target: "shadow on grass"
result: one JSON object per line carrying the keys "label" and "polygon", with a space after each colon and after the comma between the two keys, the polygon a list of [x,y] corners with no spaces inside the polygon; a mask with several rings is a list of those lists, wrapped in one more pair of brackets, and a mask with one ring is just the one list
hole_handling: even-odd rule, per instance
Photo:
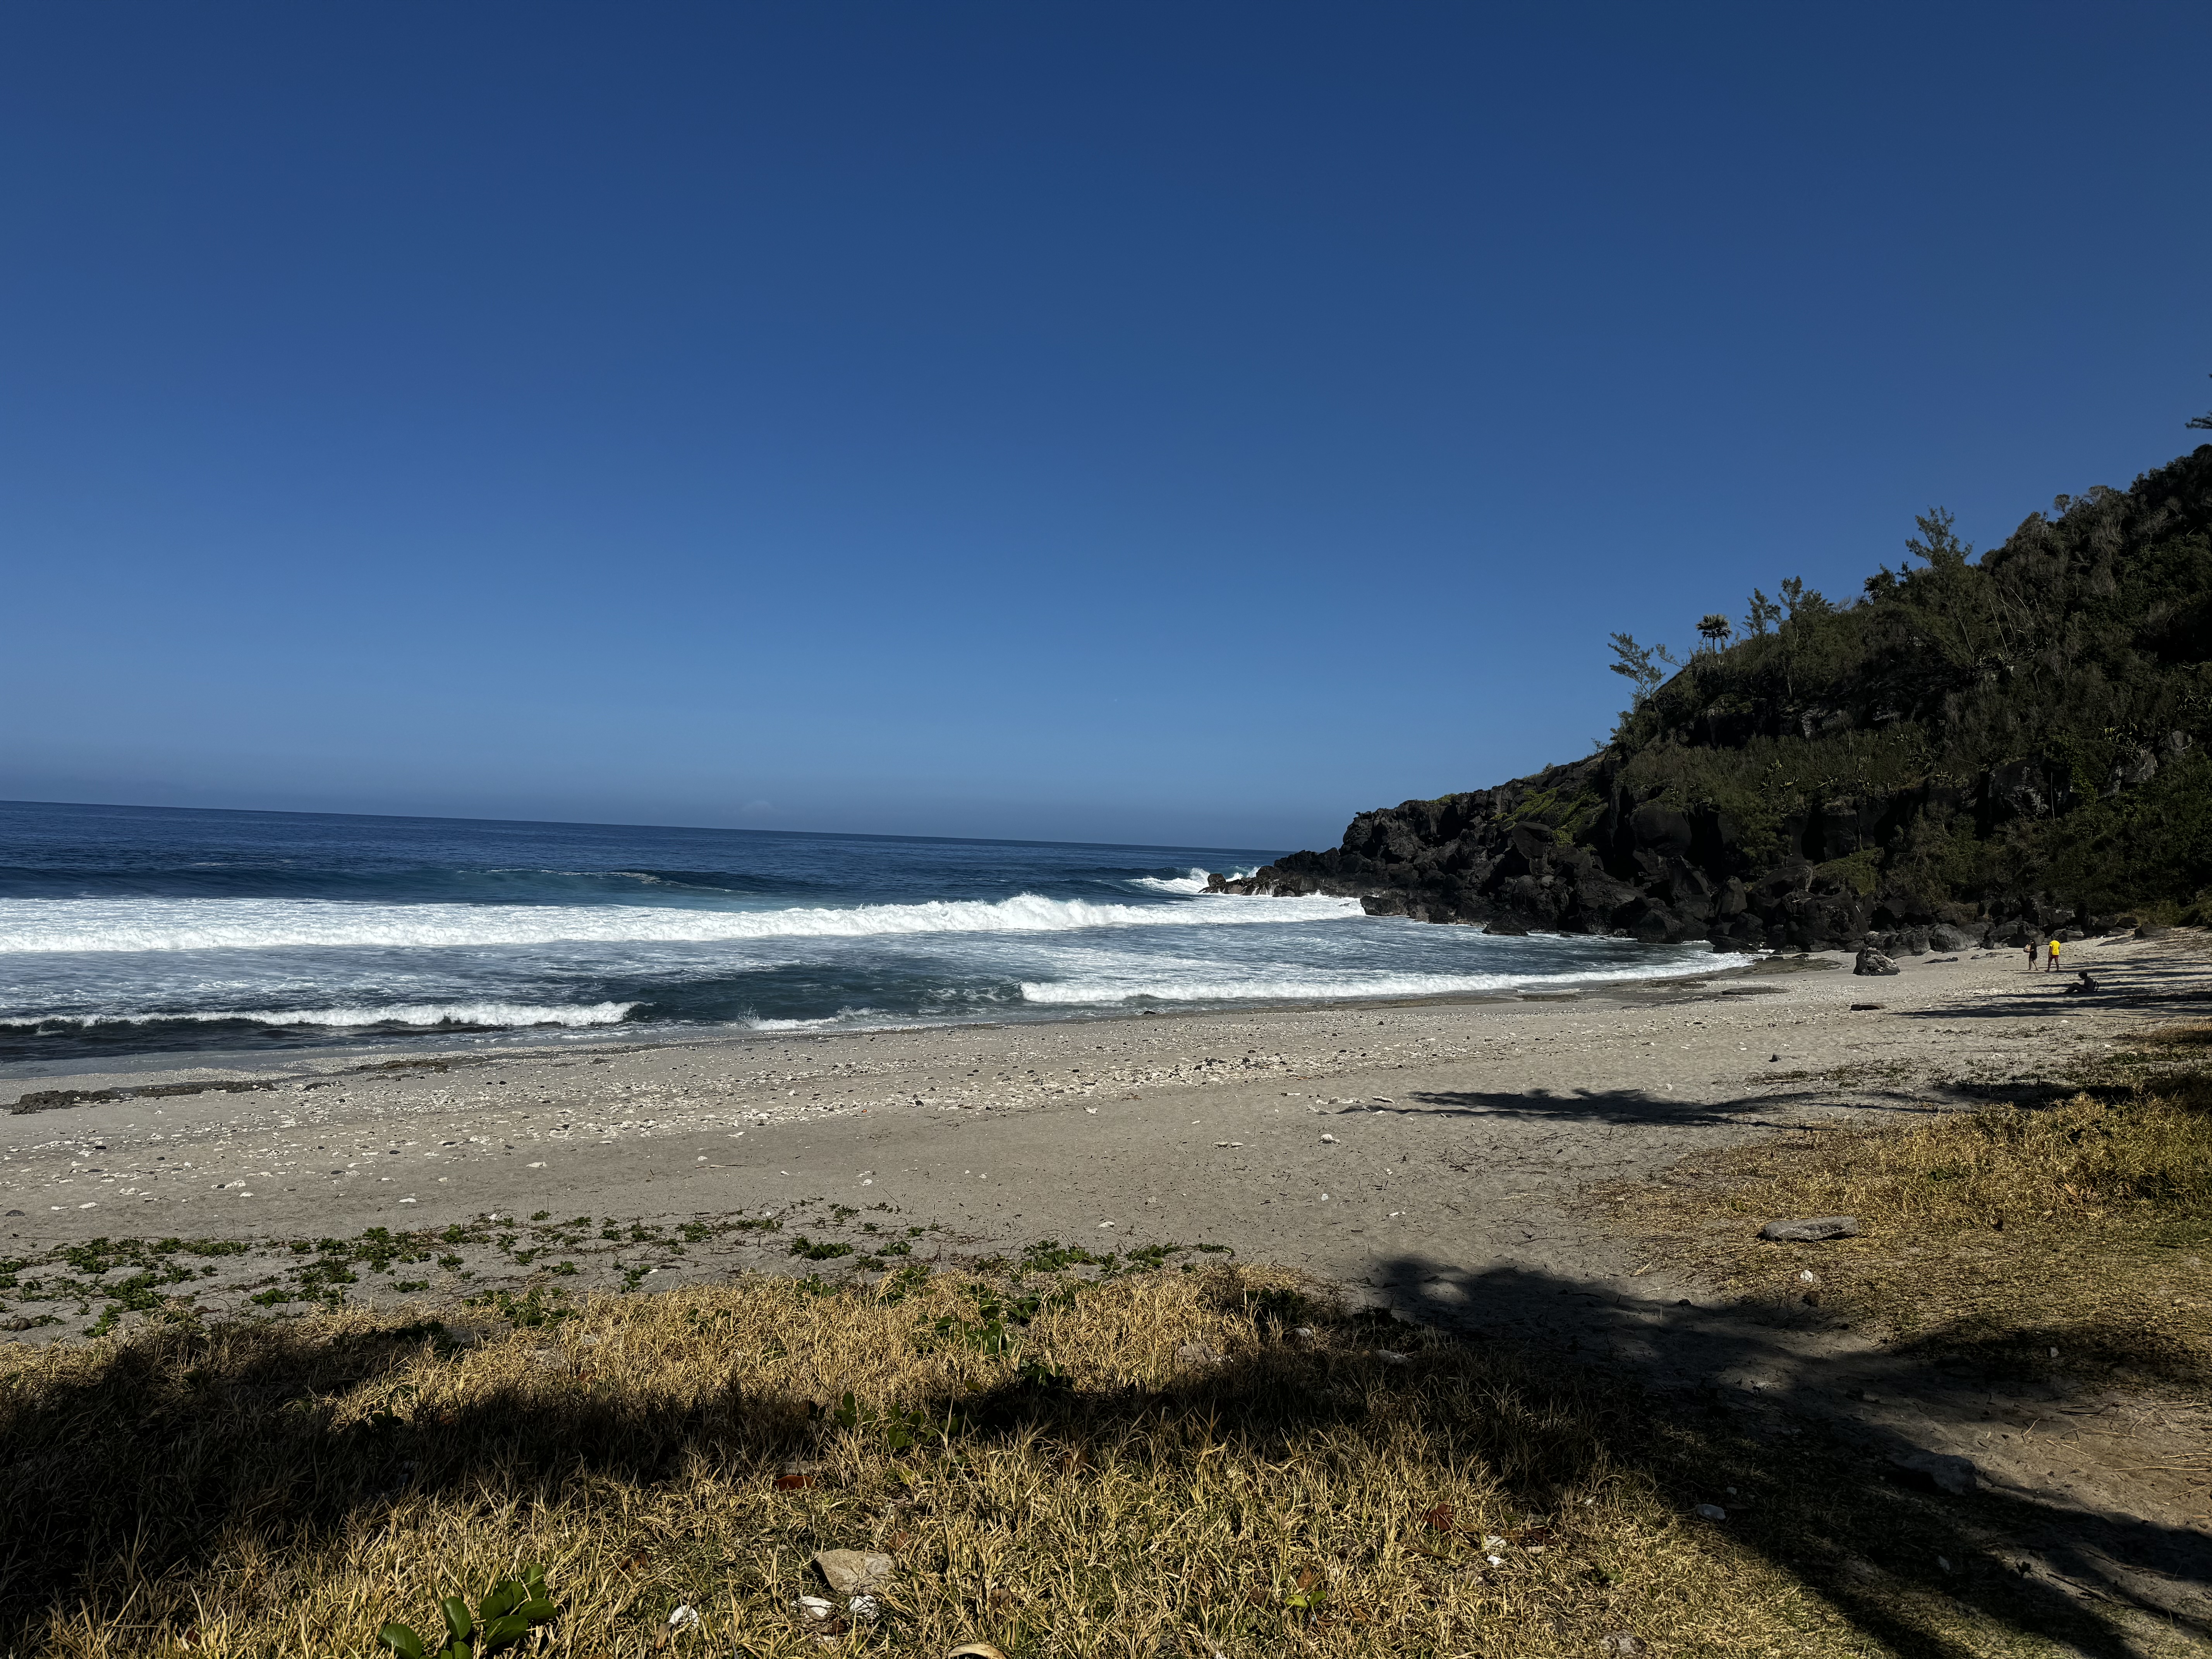
{"label": "shadow on grass", "polygon": [[[2129,1607],[2206,1638],[2212,1633],[2203,1607],[2212,1589],[2212,1539],[2194,1528],[2154,1524],[1970,1479],[1967,1492],[1945,1492],[1930,1477],[1928,1439],[1843,1404],[1861,1396],[1946,1403],[1978,1419],[1989,1389],[2018,1384],[2026,1358],[2018,1333],[1996,1341],[1948,1328],[1875,1349],[1832,1354],[1809,1366],[1787,1334],[1838,1322],[1800,1304],[1753,1299],[1665,1308],[1625,1301],[1604,1286],[1516,1268],[1464,1273],[1446,1263],[1410,1255],[1395,1260],[1370,1280],[1389,1303],[1472,1336],[1486,1328],[1539,1352],[1562,1351],[1641,1390],[1616,1413],[1607,1444],[1683,1507],[1711,1503],[1730,1510],[1730,1531],[1826,1595],[1862,1628],[1903,1654],[1935,1656],[1964,1650],[1904,1607],[1963,1604],[2007,1628],[2116,1659],[2141,1652],[2127,1628],[2100,1607]],[[2201,1387],[2202,1363],[2127,1328],[2069,1328],[2060,1338],[2073,1366],[2148,1382]],[[1727,1488],[1755,1500],[1739,1515]]]}
{"label": "shadow on grass", "polygon": [[[2184,1529],[2118,1522],[2029,1495],[1987,1489],[1950,1496],[1898,1462],[1926,1449],[1892,1430],[1842,1425],[1787,1380],[1752,1395],[1719,1379],[1773,1368],[1771,1320],[1753,1308],[1629,1310],[1600,1288],[1533,1271],[1474,1273],[1410,1255],[1389,1264],[1381,1288],[1435,1315],[1417,1329],[1380,1310],[1347,1317],[1277,1298],[1245,1302],[1254,1341],[1231,1362],[1155,1388],[1085,1392],[1030,1372],[988,1392],[930,1402],[926,1415],[964,1417],[963,1440],[1009,1443],[1039,1434],[1079,1455],[1197,1417],[1267,1455],[1309,1431],[1385,1435],[1403,1408],[1447,1424],[1437,1459],[1485,1458],[1523,1512],[1554,1516],[1598,1475],[1642,1480],[1674,1514],[1723,1505],[1729,1536],[1817,1590],[1866,1634],[1915,1659],[1965,1652],[1940,1609],[1966,1607],[2005,1629],[2112,1659],[2139,1652],[2113,1606],[2134,1606],[2204,1636],[2205,1622],[2138,1593],[2143,1577],[2201,1588],[2208,1582],[2204,1537]],[[597,1391],[568,1376],[491,1386],[444,1415],[407,1417],[405,1407],[338,1422],[330,1397],[367,1390],[447,1343],[441,1327],[419,1324],[337,1334],[279,1325],[242,1333],[156,1328],[112,1347],[72,1380],[0,1393],[9,1501],[0,1515],[0,1651],[35,1651],[56,1614],[121,1617],[117,1586],[164,1579],[187,1583],[245,1530],[271,1553],[313,1550],[411,1490],[505,1501],[556,1498],[580,1481],[678,1481],[703,1461],[722,1478],[765,1480],[837,1431],[821,1403],[726,1389],[686,1400]],[[1893,1388],[1927,1356],[1902,1349],[1820,1381],[1821,1392],[1869,1379]],[[2068,1594],[2041,1569],[2023,1577],[2012,1540],[2106,1602]],[[1316,1346],[1291,1326],[1320,1320],[1331,1340]],[[1408,1350],[1402,1364],[1376,1359],[1381,1346]],[[701,1542],[702,1573],[722,1546]]]}

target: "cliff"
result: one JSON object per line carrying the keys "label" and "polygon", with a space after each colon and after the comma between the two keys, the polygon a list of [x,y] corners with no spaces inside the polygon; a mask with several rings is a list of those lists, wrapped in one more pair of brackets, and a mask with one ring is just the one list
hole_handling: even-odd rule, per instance
{"label": "cliff", "polygon": [[2014,939],[2046,927],[2102,931],[2124,921],[2212,921],[2212,444],[2117,489],[2062,498],[1978,561],[1940,512],[1923,520],[1905,569],[1881,569],[1848,605],[1785,583],[1786,605],[1755,592],[1741,640],[1720,639],[1639,699],[1599,754],[1498,787],[1360,813],[1334,849],[1292,854],[1243,880],[1216,878],[1216,891],[1355,895],[1370,913],[1482,926],[1495,933],[1553,931],[1785,949],[1856,947],[1871,932],[1893,953]]}

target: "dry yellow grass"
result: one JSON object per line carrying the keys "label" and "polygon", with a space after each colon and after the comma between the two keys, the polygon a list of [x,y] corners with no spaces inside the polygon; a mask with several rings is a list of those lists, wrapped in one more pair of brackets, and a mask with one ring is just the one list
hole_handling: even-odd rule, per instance
{"label": "dry yellow grass", "polygon": [[[702,1616],[663,1650],[678,1656],[820,1654],[820,1632],[792,1610],[816,1548],[882,1548],[899,1563],[879,1620],[836,1636],[834,1649],[940,1656],[957,1641],[988,1638],[1012,1655],[1593,1655],[1621,1630],[1662,1651],[1742,1654],[1877,1652],[1825,1598],[1622,1456],[1619,1412],[1587,1383],[1480,1347],[1335,1316],[1285,1275],[1222,1268],[1128,1275],[1024,1309],[1006,1286],[948,1275],[838,1293],[781,1279],[592,1301],[571,1322],[454,1346],[435,1329],[356,1313],[219,1329],[159,1324],[123,1339],[0,1358],[0,1437],[9,1499],[0,1527],[0,1650],[16,1654],[368,1655],[382,1620],[434,1624],[435,1598],[542,1565],[563,1613],[545,1648],[562,1655],[643,1655],[679,1604]],[[902,1448],[884,1416],[896,1411],[930,1425]],[[1196,1341],[1224,1357],[1194,1369],[1176,1351]]]}
{"label": "dry yellow grass", "polygon": [[[1653,1260],[1695,1273],[1735,1296],[1818,1303],[1828,1312],[1875,1320],[1896,1334],[1993,1347],[2060,1346],[2070,1358],[2201,1389],[2212,1382],[2212,1305],[2203,1262],[2212,1246],[2212,1080],[2201,1074],[2162,1077],[2157,1092],[2085,1093],[2056,1105],[1929,1115],[1870,1133],[1824,1127],[1696,1159],[1656,1178],[1594,1189],[1590,1202],[1649,1240]],[[1843,1214],[1858,1217],[1864,1236],[1802,1246],[1760,1241],[1758,1226],[1773,1218]],[[1808,1270],[1819,1280],[1810,1291],[1797,1275]]]}

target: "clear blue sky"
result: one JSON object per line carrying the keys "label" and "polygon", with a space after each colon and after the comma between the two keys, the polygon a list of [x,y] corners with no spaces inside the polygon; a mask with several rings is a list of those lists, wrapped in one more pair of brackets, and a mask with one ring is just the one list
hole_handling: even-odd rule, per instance
{"label": "clear blue sky", "polygon": [[1793,574],[1844,595],[1940,501],[1985,546],[2058,493],[2129,478],[2191,446],[2184,420],[2212,406],[2212,8],[1091,4],[17,4],[0,16],[0,797],[1283,847],[1332,842],[1356,809],[1488,783],[1589,750],[1623,702],[1606,634],[1689,641],[1696,617]]}

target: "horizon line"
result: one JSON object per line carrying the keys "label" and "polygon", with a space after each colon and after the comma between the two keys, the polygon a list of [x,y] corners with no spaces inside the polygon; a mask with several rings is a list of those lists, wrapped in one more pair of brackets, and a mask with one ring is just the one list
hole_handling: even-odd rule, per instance
{"label": "horizon line", "polygon": [[0,799],[0,807],[52,806],[79,810],[311,818],[354,818],[379,821],[672,830],[687,833],[927,842],[994,846],[1093,847],[1129,850],[1248,853],[1277,851],[1261,847],[1204,846],[1195,843],[1117,842],[1107,841],[913,835],[884,832],[763,829],[731,826],[644,823],[617,820],[519,818],[435,814],[321,811],[286,809],[159,805],[138,803],[105,803]]}

